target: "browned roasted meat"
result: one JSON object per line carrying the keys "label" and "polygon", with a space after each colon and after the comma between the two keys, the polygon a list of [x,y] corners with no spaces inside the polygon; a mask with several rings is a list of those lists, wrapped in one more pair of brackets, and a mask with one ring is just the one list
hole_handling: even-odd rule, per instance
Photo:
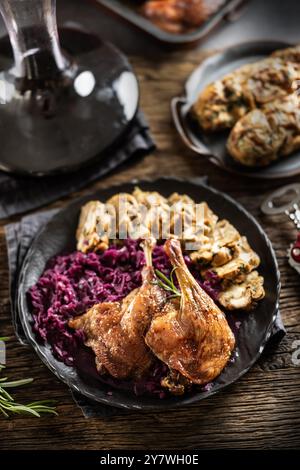
{"label": "browned roasted meat", "polygon": [[151,0],[146,2],[142,9],[143,14],[154,22],[160,28],[173,33],[181,33],[191,28],[199,26],[204,22],[224,4],[226,0]]}
{"label": "browned roasted meat", "polygon": [[146,259],[146,265],[142,271],[143,281],[142,286],[132,292],[121,302],[107,302],[95,305],[85,314],[70,321],[69,326],[75,329],[83,329],[86,338],[85,344],[93,349],[96,357],[96,365],[99,372],[103,373],[107,372],[115,378],[139,377],[145,373],[151,365],[153,360],[153,355],[145,343],[144,337],[152,318],[164,305],[166,298],[166,293],[155,283],[156,277],[152,266],[151,253],[152,246],[150,240],[145,240],[144,247]]}
{"label": "browned roasted meat", "polygon": [[167,253],[174,268],[180,286],[181,294],[180,301],[176,300],[170,301],[164,306],[160,314],[155,316],[146,335],[146,342],[156,356],[168,365],[171,369],[175,369],[194,383],[201,384],[208,383],[218,376],[227,363],[235,344],[235,340],[232,332],[223,313],[208,295],[202,289],[189,271],[183,258],[179,240],[171,240],[166,241],[165,248]]}
{"label": "browned roasted meat", "polygon": [[261,109],[250,112],[239,121],[232,130],[228,140],[227,147],[229,152],[234,159],[243,164],[249,166],[265,166],[282,156],[285,156],[300,148],[300,97],[295,93],[280,100],[277,100],[265,106]]}

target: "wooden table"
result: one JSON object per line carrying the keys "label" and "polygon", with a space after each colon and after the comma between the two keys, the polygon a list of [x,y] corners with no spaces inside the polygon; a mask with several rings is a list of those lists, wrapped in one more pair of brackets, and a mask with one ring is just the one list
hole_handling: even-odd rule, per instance
{"label": "wooden table", "polygon": [[[17,392],[16,397],[24,402],[34,399],[55,399],[58,403],[59,417],[37,419],[20,417],[9,420],[0,419],[0,449],[145,449],[256,448],[291,448],[300,446],[300,368],[292,364],[293,341],[300,339],[300,302],[299,277],[288,264],[286,258],[286,248],[295,236],[295,231],[284,216],[273,219],[261,216],[259,209],[259,204],[268,191],[278,186],[279,182],[265,183],[245,180],[225,174],[205,160],[195,156],[185,149],[177,136],[170,119],[169,104],[171,98],[181,92],[185,78],[209,51],[192,51],[176,52],[153,50],[147,49],[143,57],[131,54],[131,59],[141,83],[142,100],[141,105],[149,121],[158,149],[154,154],[121,169],[116,173],[86,189],[101,188],[112,183],[128,181],[133,178],[161,175],[179,175],[187,178],[198,175],[208,175],[210,183],[217,188],[225,191],[242,203],[261,222],[272,242],[277,254],[283,283],[280,307],[288,334],[279,347],[261,358],[248,374],[227,390],[205,401],[190,407],[159,413],[150,412],[116,416],[108,419],[85,419],[70,397],[67,387],[57,380],[40,361],[30,348],[21,347],[15,339],[8,344],[8,376],[19,378],[31,376],[35,379],[34,384]],[[3,226],[10,221],[2,221],[0,231],[0,333],[13,336],[10,318],[7,259]],[[66,17],[71,12],[77,15],[78,2],[67,2],[69,10],[63,10]],[[56,203],[49,207],[65,206],[76,194]],[[87,10],[95,12],[92,6]]]}

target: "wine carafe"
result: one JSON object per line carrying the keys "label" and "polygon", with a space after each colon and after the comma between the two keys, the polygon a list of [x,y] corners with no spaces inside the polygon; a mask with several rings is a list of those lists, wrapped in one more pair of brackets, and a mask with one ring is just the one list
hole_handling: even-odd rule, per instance
{"label": "wine carafe", "polygon": [[58,33],[56,18],[56,0],[1,0],[0,8],[9,36],[0,40],[0,169],[23,174],[41,175],[76,169],[82,165],[104,155],[106,150],[119,141],[134,118],[138,104],[138,86],[136,78],[128,62],[116,48],[95,36],[77,29],[62,28]]}

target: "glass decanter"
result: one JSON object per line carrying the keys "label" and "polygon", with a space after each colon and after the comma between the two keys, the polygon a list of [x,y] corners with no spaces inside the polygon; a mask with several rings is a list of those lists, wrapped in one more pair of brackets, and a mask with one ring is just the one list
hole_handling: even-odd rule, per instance
{"label": "glass decanter", "polygon": [[56,0],[0,0],[0,8],[9,36],[0,40],[0,169],[23,174],[41,175],[77,169],[82,165],[104,155],[104,151],[118,141],[134,118],[138,104],[138,87],[136,78],[127,60],[113,46],[102,41],[97,37],[77,29],[61,29],[58,35],[56,19]]}

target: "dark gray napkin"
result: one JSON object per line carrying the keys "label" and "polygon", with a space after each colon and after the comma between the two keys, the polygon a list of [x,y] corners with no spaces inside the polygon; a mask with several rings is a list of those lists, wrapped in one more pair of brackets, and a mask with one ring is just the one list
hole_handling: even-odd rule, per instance
{"label": "dark gray napkin", "polygon": [[[16,298],[18,287],[18,278],[24,257],[34,238],[43,226],[57,211],[57,210],[46,211],[23,217],[20,222],[7,225],[5,228],[8,256],[10,279],[10,293],[12,309],[12,319],[16,335],[21,344],[28,345],[28,343],[21,326],[18,314],[18,308]],[[71,392],[74,400],[81,409],[85,417],[99,417],[103,418],[126,412],[126,411],[97,403],[75,392]],[[282,321],[280,313],[278,310],[277,318],[272,331],[268,344],[279,343],[286,333]]]}
{"label": "dark gray napkin", "polygon": [[22,213],[42,206],[50,203],[70,193],[78,190],[112,171],[123,163],[132,158],[142,156],[151,152],[155,147],[154,143],[150,135],[149,128],[144,118],[143,114],[139,112],[126,135],[118,146],[108,152],[97,162],[82,168],[78,171],[66,174],[38,178],[14,176],[0,171],[0,219],[6,218],[12,215]]}

